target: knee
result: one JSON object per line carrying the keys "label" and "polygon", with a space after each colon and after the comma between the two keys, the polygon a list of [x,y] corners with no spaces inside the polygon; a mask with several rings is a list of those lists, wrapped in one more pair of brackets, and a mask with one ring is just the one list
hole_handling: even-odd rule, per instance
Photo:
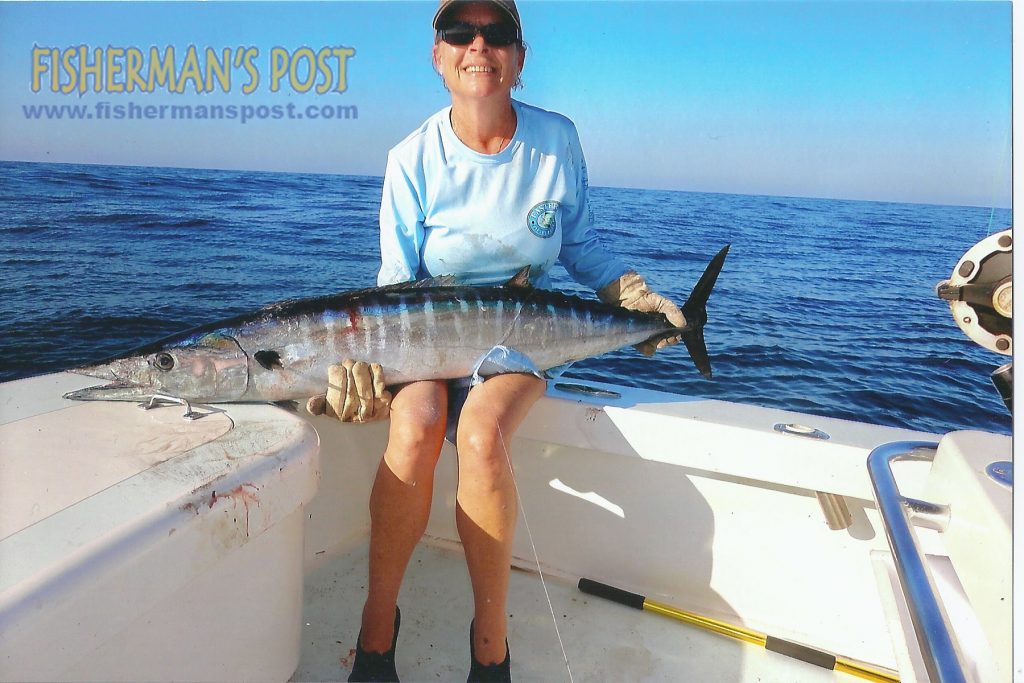
{"label": "knee", "polygon": [[443,423],[439,425],[423,423],[404,424],[400,429],[393,429],[389,437],[387,452],[415,461],[436,461],[444,438],[444,427]]}
{"label": "knee", "polygon": [[431,420],[406,420],[398,425],[392,425],[385,454],[386,461],[393,464],[401,463],[403,470],[432,470],[438,460],[444,437],[444,423]]}
{"label": "knee", "polygon": [[482,426],[478,425],[468,426],[460,425],[457,441],[460,475],[460,486],[464,479],[485,486],[493,487],[507,477],[511,466],[506,447],[497,429],[493,426]]}

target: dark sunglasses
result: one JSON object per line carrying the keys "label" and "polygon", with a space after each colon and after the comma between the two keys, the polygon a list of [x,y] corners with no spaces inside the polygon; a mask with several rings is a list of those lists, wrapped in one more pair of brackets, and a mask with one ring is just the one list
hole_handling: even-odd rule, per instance
{"label": "dark sunglasses", "polygon": [[478,26],[467,23],[456,23],[438,30],[438,34],[443,41],[451,45],[460,46],[470,45],[478,34],[482,36],[487,44],[493,47],[505,47],[519,41],[521,37],[516,25],[506,22]]}

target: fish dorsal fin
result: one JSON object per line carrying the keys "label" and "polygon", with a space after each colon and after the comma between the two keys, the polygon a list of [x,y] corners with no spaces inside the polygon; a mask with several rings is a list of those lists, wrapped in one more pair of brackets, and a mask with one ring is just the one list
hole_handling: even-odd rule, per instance
{"label": "fish dorsal fin", "polygon": [[382,286],[374,289],[374,291],[381,292],[386,292],[390,291],[437,287],[452,287],[459,284],[458,278],[453,275],[443,275],[434,277]]}
{"label": "fish dorsal fin", "polygon": [[292,315],[299,311],[322,311],[324,306],[348,306],[365,297],[383,294],[394,296],[418,289],[455,287],[461,283],[456,275],[442,275],[413,281],[409,281],[376,287],[358,289],[324,296],[302,299],[289,299],[259,308],[255,315],[264,319],[277,315]]}
{"label": "fish dorsal fin", "polygon": [[453,275],[443,275],[411,281],[408,281],[376,287],[353,290],[344,293],[345,296],[354,297],[371,294],[384,294],[396,292],[403,292],[413,289],[444,287],[453,287],[460,284],[458,277]]}
{"label": "fish dorsal fin", "polygon": [[530,279],[531,266],[527,265],[520,269],[511,279],[506,282],[503,286],[508,287],[533,288]]}
{"label": "fish dorsal fin", "polygon": [[405,283],[404,286],[412,288],[443,287],[450,287],[458,285],[459,281],[457,277],[453,275],[442,275],[434,277],[427,278]]}

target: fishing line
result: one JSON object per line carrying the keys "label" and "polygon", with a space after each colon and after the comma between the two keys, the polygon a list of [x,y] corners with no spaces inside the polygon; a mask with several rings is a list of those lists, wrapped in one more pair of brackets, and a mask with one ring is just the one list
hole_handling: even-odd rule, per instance
{"label": "fishing line", "polygon": [[492,412],[502,448],[505,455],[519,508],[531,547],[542,587],[552,619],[558,641],[569,678],[570,683],[574,683],[574,678],[572,674],[566,650],[559,629],[557,619],[541,565],[538,553],[514,472],[509,452],[505,446],[505,442],[497,415],[492,408]]}
{"label": "fishing line", "polygon": [[[994,179],[992,187],[991,201],[989,202],[990,212],[986,233],[983,238],[996,232],[993,228],[996,206],[1000,192],[998,185],[998,179]],[[1012,125],[1004,137],[1005,144],[1004,148],[1006,152],[1003,159],[1007,165],[1011,166],[1011,179],[1012,177]],[[1011,205],[1012,203],[1012,195],[1011,197]]]}

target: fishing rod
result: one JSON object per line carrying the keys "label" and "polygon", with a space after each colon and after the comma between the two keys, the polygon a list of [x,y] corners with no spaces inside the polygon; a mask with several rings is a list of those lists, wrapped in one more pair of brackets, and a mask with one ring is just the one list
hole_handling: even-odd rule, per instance
{"label": "fishing rod", "polygon": [[684,610],[667,604],[648,599],[644,596],[586,578],[581,578],[578,583],[579,591],[603,598],[637,609],[654,612],[712,632],[763,647],[768,650],[833,671],[845,673],[878,683],[899,683],[899,676],[894,672],[821,650]]}

